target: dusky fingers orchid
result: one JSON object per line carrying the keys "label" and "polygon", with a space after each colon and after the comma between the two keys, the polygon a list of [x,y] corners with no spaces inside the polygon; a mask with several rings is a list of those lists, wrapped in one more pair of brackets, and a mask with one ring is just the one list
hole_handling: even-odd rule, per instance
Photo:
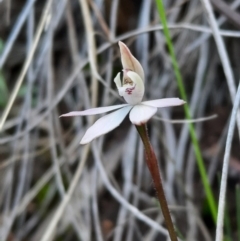
{"label": "dusky fingers orchid", "polygon": [[157,108],[182,105],[186,102],[178,98],[168,98],[146,101],[142,102],[143,97],[145,89],[144,84],[144,72],[142,67],[138,60],[133,56],[127,46],[123,43],[119,41],[119,45],[121,54],[121,60],[123,67],[123,76],[121,79],[121,73],[118,73],[114,80],[120,96],[124,98],[127,104],[123,104],[112,106],[94,108],[82,111],[76,111],[61,115],[60,117],[81,116],[100,114],[115,110],[116,111],[104,116],[99,119],[87,130],[80,143],[81,144],[86,144],[90,142],[94,139],[100,136],[109,132],[119,126],[129,112],[130,121],[136,125],[141,125],[146,123],[156,112]]}
{"label": "dusky fingers orchid", "polygon": [[100,118],[87,130],[80,143],[81,144],[85,144],[90,142],[97,137],[107,133],[120,125],[128,113],[130,112],[129,117],[131,122],[135,125],[142,140],[145,148],[146,162],[150,171],[156,191],[157,197],[158,197],[169,234],[172,241],[178,241],[168,207],[163,188],[160,174],[157,160],[149,139],[147,132],[146,123],[156,112],[158,108],[181,105],[186,102],[178,98],[169,98],[146,101],[142,101],[145,89],[144,84],[144,72],[142,67],[138,60],[132,55],[130,51],[124,43],[119,42],[119,44],[121,55],[121,60],[123,67],[123,76],[121,79],[121,73],[118,73],[114,80],[120,96],[124,98],[127,104],[95,108],[83,111],[71,112],[60,117],[75,116],[84,116],[104,113],[115,110],[115,111]]}

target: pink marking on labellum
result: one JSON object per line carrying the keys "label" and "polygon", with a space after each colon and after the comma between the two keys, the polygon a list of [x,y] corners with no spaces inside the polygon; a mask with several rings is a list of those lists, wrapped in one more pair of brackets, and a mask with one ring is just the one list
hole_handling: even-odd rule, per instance
{"label": "pink marking on labellum", "polygon": [[124,91],[129,95],[131,95],[133,90],[135,89],[135,86],[131,87],[133,88],[128,88]]}

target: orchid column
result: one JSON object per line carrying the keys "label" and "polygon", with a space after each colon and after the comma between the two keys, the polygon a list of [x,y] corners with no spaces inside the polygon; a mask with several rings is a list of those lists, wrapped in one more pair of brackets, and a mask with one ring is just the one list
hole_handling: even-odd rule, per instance
{"label": "orchid column", "polygon": [[156,113],[157,108],[182,105],[186,102],[178,98],[169,98],[146,101],[142,101],[145,92],[144,79],[144,72],[142,67],[138,60],[132,55],[130,51],[124,43],[119,42],[119,44],[121,55],[121,59],[123,67],[123,74],[119,73],[114,80],[120,96],[124,98],[127,103],[113,106],[102,107],[81,111],[75,111],[62,115],[61,117],[94,115],[104,113],[115,110],[115,111],[98,119],[86,132],[81,141],[80,144],[86,144],[98,137],[109,132],[121,124],[121,123],[129,112],[129,119],[136,127],[145,147],[146,161],[153,180],[154,186],[158,197],[169,234],[172,241],[177,241],[177,238],[171,218],[164,192],[161,179],[157,160],[154,152],[148,137],[146,125],[147,121]]}

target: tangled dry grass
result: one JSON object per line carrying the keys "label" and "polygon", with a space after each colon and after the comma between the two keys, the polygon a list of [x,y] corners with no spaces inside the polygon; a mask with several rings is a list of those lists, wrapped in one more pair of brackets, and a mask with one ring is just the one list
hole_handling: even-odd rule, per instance
{"label": "tangled dry grass", "polygon": [[[127,120],[117,129],[86,146],[79,146],[80,139],[88,126],[93,122],[95,118],[77,118],[59,119],[58,115],[71,111],[122,103],[112,80],[121,69],[117,41],[124,41],[141,63],[145,71],[147,99],[154,99],[179,96],[179,93],[156,7],[155,1],[81,0],[50,0],[46,1],[26,0],[1,0],[0,5],[0,54],[0,108],[1,112],[0,157],[0,203],[1,207],[0,224],[0,240],[39,240],[43,241],[54,240],[112,240],[116,241],[151,240],[166,240],[167,233],[154,191],[149,173],[144,162],[143,149],[135,128]],[[196,121],[195,126],[210,181],[217,201],[218,199],[220,182],[217,174],[221,173],[222,163],[230,116],[240,72],[240,57],[238,10],[240,0],[226,1],[227,6],[219,9],[220,1],[211,1],[216,8],[215,16],[219,25],[214,26],[206,13],[205,1],[194,1],[177,0],[165,2],[169,27],[186,89],[192,116]],[[168,202],[179,234],[184,240],[214,240],[215,225],[211,218],[188,130],[187,121],[171,121],[184,119],[183,109],[179,107],[174,109],[169,108],[158,110],[158,117],[148,123],[150,137],[158,157]],[[230,156],[226,219],[229,223],[225,235],[228,240],[237,240],[237,203],[235,202],[236,188],[240,180],[239,132],[235,131],[232,151]],[[220,46],[223,39],[225,46]]]}

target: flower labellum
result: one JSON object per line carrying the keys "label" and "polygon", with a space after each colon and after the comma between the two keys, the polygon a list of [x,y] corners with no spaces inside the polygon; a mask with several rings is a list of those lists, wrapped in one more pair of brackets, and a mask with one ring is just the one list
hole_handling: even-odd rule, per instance
{"label": "flower labellum", "polygon": [[123,67],[123,78],[121,78],[121,73],[118,73],[114,80],[120,96],[124,98],[127,104],[123,104],[119,105],[95,108],[83,111],[77,111],[68,113],[60,116],[61,117],[78,116],[82,116],[99,114],[108,112],[113,110],[117,110],[104,116],[99,119],[87,130],[80,143],[81,144],[86,144],[90,142],[94,139],[100,136],[109,132],[119,126],[122,122],[128,113],[130,112],[129,118],[132,123],[136,125],[142,125],[146,123],[156,112],[158,108],[183,105],[186,102],[178,98],[168,98],[146,101],[142,101],[144,94],[145,89],[144,84],[144,72],[142,67],[138,60],[133,56],[127,46],[123,43],[119,41],[119,45],[121,54],[121,60]]}

